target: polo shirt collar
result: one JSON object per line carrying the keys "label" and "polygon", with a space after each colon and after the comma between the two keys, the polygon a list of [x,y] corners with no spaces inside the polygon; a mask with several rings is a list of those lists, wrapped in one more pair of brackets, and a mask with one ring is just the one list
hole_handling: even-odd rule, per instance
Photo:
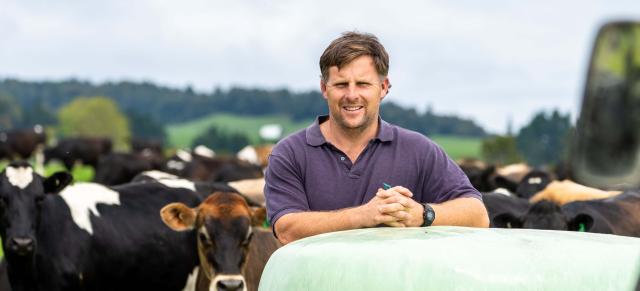
{"label": "polo shirt collar", "polygon": [[[306,140],[308,145],[313,146],[319,146],[324,144],[327,142],[321,132],[320,127],[320,123],[325,121],[330,117],[327,115],[322,115],[317,117],[315,121],[310,126],[306,128]],[[378,120],[380,126],[379,131],[375,139],[384,142],[389,142],[393,140],[393,135],[392,126],[384,120],[383,121],[379,115]]]}

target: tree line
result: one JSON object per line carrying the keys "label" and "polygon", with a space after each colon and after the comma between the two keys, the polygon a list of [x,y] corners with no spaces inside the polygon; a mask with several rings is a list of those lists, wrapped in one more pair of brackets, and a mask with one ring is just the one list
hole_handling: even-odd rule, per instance
{"label": "tree line", "polygon": [[[99,84],[76,80],[49,82],[24,81],[13,79],[0,80],[0,115],[5,116],[5,111],[12,114],[4,121],[0,118],[0,128],[27,126],[37,123],[44,124],[55,123],[58,110],[80,96],[105,96],[115,101],[119,108],[130,116],[144,120],[153,128],[158,124],[162,125],[185,122],[219,112],[256,116],[278,114],[288,116],[295,121],[308,119],[327,112],[326,103],[319,91],[293,92],[287,89],[278,89],[272,90],[236,87],[225,90],[217,88],[208,93],[199,93],[188,87],[181,89],[164,87],[148,82],[110,82]],[[451,135],[481,137],[488,135],[484,129],[471,120],[452,116],[437,115],[431,109],[421,113],[412,108],[405,108],[387,100],[381,107],[381,115],[385,120],[428,135]]]}

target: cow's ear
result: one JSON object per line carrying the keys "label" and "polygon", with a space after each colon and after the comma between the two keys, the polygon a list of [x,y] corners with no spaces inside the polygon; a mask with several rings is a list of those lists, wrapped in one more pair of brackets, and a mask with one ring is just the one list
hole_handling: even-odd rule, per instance
{"label": "cow's ear", "polygon": [[162,208],[160,212],[160,215],[164,223],[172,229],[176,231],[184,231],[193,229],[195,224],[196,218],[197,213],[195,209],[190,208],[182,203],[171,203]]}
{"label": "cow's ear", "polygon": [[578,231],[589,232],[593,226],[594,222],[594,220],[592,216],[588,214],[582,213],[576,216],[568,222],[568,230],[573,231]]}
{"label": "cow's ear", "polygon": [[506,212],[508,213],[502,213],[495,216],[494,217],[491,222],[493,227],[502,228],[522,228],[522,224],[523,224],[521,219],[513,214],[514,213],[510,213]]}
{"label": "cow's ear", "polygon": [[73,177],[70,173],[66,172],[56,172],[44,180],[43,183],[44,192],[47,193],[57,194],[58,193],[67,186],[73,181]]}
{"label": "cow's ear", "polygon": [[494,182],[497,187],[500,188],[504,188],[508,190],[512,193],[516,193],[517,192],[518,184],[514,182],[503,176],[498,175],[494,178]]}
{"label": "cow's ear", "polygon": [[251,207],[252,226],[264,226],[267,218],[266,209],[265,207]]}

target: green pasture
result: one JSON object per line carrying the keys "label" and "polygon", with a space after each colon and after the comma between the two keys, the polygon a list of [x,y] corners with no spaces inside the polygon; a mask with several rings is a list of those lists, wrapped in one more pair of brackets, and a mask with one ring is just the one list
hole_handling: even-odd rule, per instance
{"label": "green pasture", "polygon": [[229,114],[213,114],[206,117],[185,123],[167,126],[167,131],[170,146],[181,148],[190,147],[193,140],[212,126],[216,126],[222,130],[229,132],[238,132],[246,134],[250,141],[254,144],[260,143],[259,130],[262,125],[267,124],[281,124],[285,135],[307,126],[313,122],[311,119],[307,121],[297,122],[292,121],[289,117],[276,115],[256,117],[252,116],[245,116]]}
{"label": "green pasture", "polygon": [[438,135],[429,137],[443,148],[452,159],[469,158],[481,158],[481,148],[482,140],[481,138],[467,137],[447,136],[443,136]]}
{"label": "green pasture", "polygon": [[[266,116],[260,117],[235,115],[231,114],[213,114],[206,117],[185,123],[167,126],[167,131],[170,146],[178,148],[185,148],[190,147],[193,140],[208,129],[211,126],[217,126],[223,130],[231,132],[238,132],[246,134],[253,144],[257,144],[261,142],[258,133],[261,126],[265,124],[282,124],[285,136],[300,129],[305,128],[314,121],[311,119],[300,122],[295,122],[285,116]],[[474,157],[479,159],[480,155],[482,139],[478,138],[436,135],[429,137],[434,141],[445,149],[445,150],[453,159]]]}

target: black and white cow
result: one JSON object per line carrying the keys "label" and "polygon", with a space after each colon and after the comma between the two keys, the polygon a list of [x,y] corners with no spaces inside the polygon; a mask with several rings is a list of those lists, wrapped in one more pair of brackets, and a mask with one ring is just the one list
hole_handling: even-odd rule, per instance
{"label": "black and white cow", "polygon": [[525,199],[529,199],[537,193],[545,189],[545,188],[553,179],[552,175],[545,171],[538,169],[534,169],[525,175],[519,183],[516,190],[516,194],[520,197]]}
{"label": "black and white cow", "polygon": [[68,170],[72,170],[73,165],[78,161],[82,162],[85,165],[89,165],[96,168],[99,161],[100,157],[109,153],[112,151],[112,141],[107,138],[83,137],[76,137],[60,140],[55,147],[45,149],[44,153],[45,157],[45,163],[55,159],[60,160]]}
{"label": "black and white cow", "polygon": [[89,183],[79,183],[68,187],[72,176],[60,171],[47,178],[36,175],[28,163],[14,161],[0,175],[0,234],[3,239],[3,248],[7,262],[9,278],[13,290],[182,290],[190,274],[198,264],[196,246],[196,232],[175,232],[164,225],[159,216],[160,209],[168,203],[178,202],[195,207],[202,201],[193,191],[183,188],[173,188],[157,183],[134,183],[112,187]]}
{"label": "black and white cow", "polygon": [[501,214],[507,213],[511,213],[516,216],[520,217],[526,212],[529,206],[528,200],[516,196],[510,193],[503,193],[506,189],[492,192],[482,193],[482,199],[488,213],[490,221],[490,227],[496,227],[507,228],[510,226],[508,223],[496,225],[494,221],[495,217]]}
{"label": "black and white cow", "polygon": [[180,150],[173,156],[167,160],[165,166],[162,170],[169,173],[194,181],[210,181],[225,182],[264,177],[261,167],[234,157],[218,157],[211,154],[202,154],[206,151],[203,147],[199,147],[191,153],[186,151]]}
{"label": "black and white cow", "polygon": [[152,170],[156,170],[161,168],[164,161],[162,158],[151,154],[150,155],[134,153],[126,153],[115,152],[102,156],[95,171],[94,182],[106,185],[117,185],[130,182],[135,176],[142,172]]}
{"label": "black and white cow", "polygon": [[543,200],[531,205],[523,215],[509,211],[495,216],[494,222],[497,226],[519,228],[562,230],[582,231],[620,235],[640,237],[640,191],[627,191],[621,194],[609,198],[583,201],[576,201],[560,206],[550,201]]}
{"label": "black and white cow", "polygon": [[[177,188],[185,188],[196,192],[203,201],[205,199],[214,192],[231,192],[239,194],[245,199],[249,206],[256,207],[260,207],[264,201],[264,199],[255,199],[255,195],[250,195],[254,193],[244,193],[245,187],[233,187],[234,183],[229,184],[222,182],[210,182],[192,181],[161,171],[152,170],[143,172],[133,178],[132,182],[145,183],[161,183],[168,187]],[[261,185],[264,189],[264,184]]]}
{"label": "black and white cow", "polygon": [[5,158],[11,159],[16,158],[27,159],[31,157],[34,152],[38,151],[40,147],[40,153],[45,146],[47,137],[42,126],[41,125],[37,125],[32,128],[24,129],[16,129],[4,132],[0,132],[0,159]]}

